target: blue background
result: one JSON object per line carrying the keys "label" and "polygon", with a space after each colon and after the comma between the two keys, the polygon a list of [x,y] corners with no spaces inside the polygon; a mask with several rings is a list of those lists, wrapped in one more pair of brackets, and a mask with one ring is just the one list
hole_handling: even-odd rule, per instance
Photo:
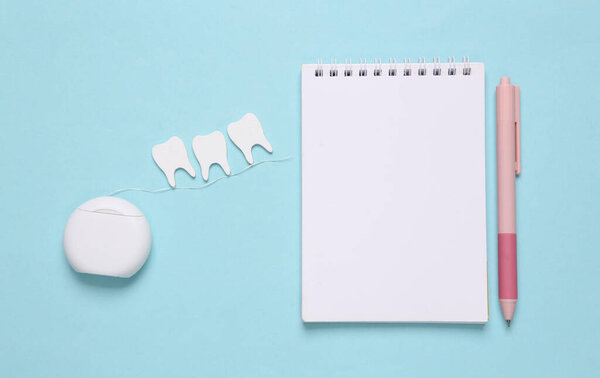
{"label": "blue background", "polygon": [[[398,376],[594,376],[600,368],[599,350],[600,200],[600,129],[598,125],[600,45],[599,2],[372,1],[328,3],[321,1],[268,2],[116,1],[0,2],[0,171],[3,175],[0,206],[0,376],[11,377],[317,376],[335,377]],[[486,124],[490,321],[485,325],[303,325],[300,315],[300,65],[322,58],[428,57],[467,56],[486,63]],[[261,166],[201,191],[181,191],[158,194],[128,193],[123,195],[146,213],[153,231],[153,248],[146,266],[131,280],[80,275],[73,272],[62,254],[62,232],[69,214],[82,202],[126,186],[157,188],[166,186],[165,178],[150,158],[151,146],[178,134],[190,149],[193,136],[221,129],[247,112],[256,112],[274,148],[273,156],[255,147],[255,160],[293,155],[292,161]],[[495,86],[505,74],[522,87],[522,176],[518,179],[519,303],[512,328],[506,329],[497,300],[495,136]],[[247,165],[240,151],[229,142],[229,161],[235,173]],[[197,185],[201,182],[178,170],[178,185]],[[213,166],[212,177],[223,175]]]}

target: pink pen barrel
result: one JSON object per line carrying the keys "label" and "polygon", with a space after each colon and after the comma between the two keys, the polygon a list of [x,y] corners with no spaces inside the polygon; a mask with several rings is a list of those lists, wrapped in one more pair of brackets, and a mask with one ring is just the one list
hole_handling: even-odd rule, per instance
{"label": "pink pen barrel", "polygon": [[499,291],[500,302],[504,317],[508,321],[512,320],[517,298],[517,267],[516,244],[516,227],[515,176],[520,170],[520,154],[517,147],[520,143],[518,132],[519,128],[519,88],[511,85],[509,78],[502,78],[500,84],[496,87],[497,131],[497,174],[498,196],[498,257]]}

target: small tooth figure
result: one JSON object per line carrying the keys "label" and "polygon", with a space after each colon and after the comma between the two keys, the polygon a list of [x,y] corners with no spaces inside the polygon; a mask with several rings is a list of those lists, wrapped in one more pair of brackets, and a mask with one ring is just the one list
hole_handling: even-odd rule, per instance
{"label": "small tooth figure", "polygon": [[253,164],[252,147],[256,145],[259,145],[266,149],[269,153],[272,153],[272,146],[266,138],[263,131],[261,124],[257,117],[253,113],[248,113],[242,117],[239,121],[228,124],[227,131],[229,136],[233,143],[241,150],[249,164]]}
{"label": "small tooth figure", "polygon": [[220,165],[224,172],[228,175],[230,174],[230,169],[227,158],[227,147],[225,137],[221,131],[216,131],[208,135],[194,137],[192,144],[194,153],[201,167],[203,180],[207,181],[209,177],[209,173],[211,165],[216,164]]}
{"label": "small tooth figure", "polygon": [[164,143],[156,145],[152,148],[152,155],[154,160],[166,176],[170,186],[176,188],[175,171],[180,168],[184,169],[191,177],[195,177],[195,171],[189,160],[186,148],[181,138],[174,136]]}

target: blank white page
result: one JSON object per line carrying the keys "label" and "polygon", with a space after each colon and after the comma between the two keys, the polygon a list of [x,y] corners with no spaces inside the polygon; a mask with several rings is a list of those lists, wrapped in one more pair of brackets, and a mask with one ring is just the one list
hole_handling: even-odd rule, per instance
{"label": "blank white page", "polygon": [[486,242],[484,64],[471,62],[471,75],[463,75],[463,63],[457,63],[456,75],[448,75],[448,64],[441,64],[441,75],[433,76],[434,64],[427,64],[425,75],[417,75],[418,64],[412,64],[411,76],[403,76],[404,64],[397,64],[397,76],[389,76],[390,65],[382,65],[382,76],[374,76],[375,65],[365,65],[367,76],[359,76],[359,65],[352,65],[352,76],[344,77],[345,65],[338,65],[338,77],[328,76],[332,65],[323,65],[323,77],[314,76],[317,65],[302,65],[302,317],[305,322],[487,322],[488,316]]}

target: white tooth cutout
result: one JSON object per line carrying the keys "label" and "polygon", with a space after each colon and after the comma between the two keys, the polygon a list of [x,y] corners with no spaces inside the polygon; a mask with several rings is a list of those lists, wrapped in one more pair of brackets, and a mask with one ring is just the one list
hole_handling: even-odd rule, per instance
{"label": "white tooth cutout", "polygon": [[195,136],[192,142],[193,151],[201,167],[202,176],[205,181],[207,181],[209,177],[209,173],[211,165],[216,164],[220,165],[224,172],[228,175],[231,173],[227,158],[227,146],[225,137],[222,132],[216,131],[208,135],[202,136]]}
{"label": "white tooth cutout", "polygon": [[272,153],[272,146],[266,138],[259,120],[253,113],[246,113],[239,121],[228,124],[227,131],[229,136],[233,143],[241,150],[249,164],[253,164],[252,147],[256,145],[259,145],[266,149],[269,153]]}
{"label": "white tooth cutout", "polygon": [[167,142],[156,145],[152,148],[152,155],[154,160],[166,176],[170,186],[176,188],[175,171],[180,168],[184,169],[191,177],[195,177],[195,171],[189,160],[186,148],[182,139],[176,136],[172,136]]}

